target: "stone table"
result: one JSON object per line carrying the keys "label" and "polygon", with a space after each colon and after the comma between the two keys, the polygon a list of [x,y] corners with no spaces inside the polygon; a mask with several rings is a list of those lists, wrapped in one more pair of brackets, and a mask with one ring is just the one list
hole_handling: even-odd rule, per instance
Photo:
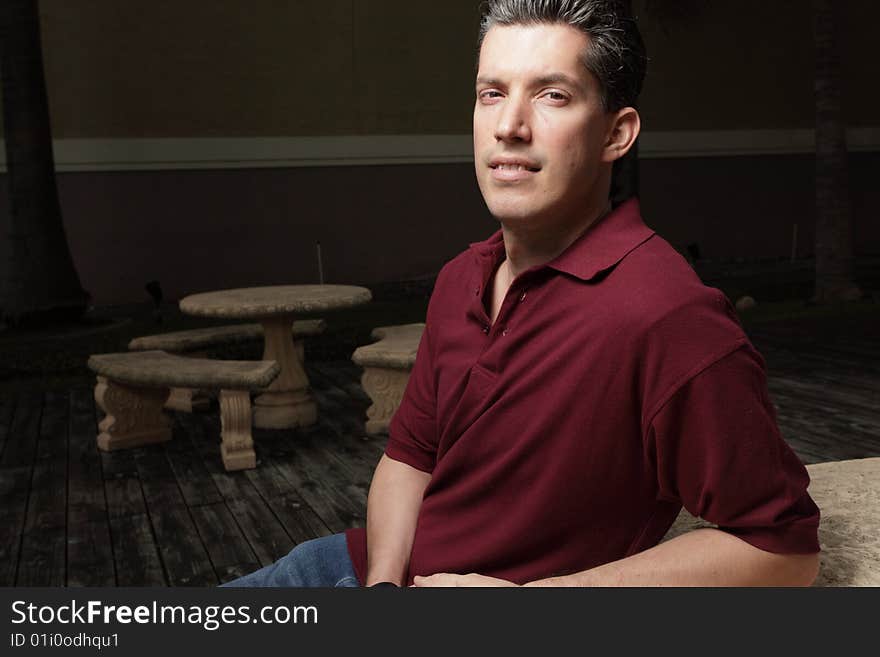
{"label": "stone table", "polygon": [[281,367],[281,372],[271,385],[254,400],[254,425],[263,428],[281,429],[312,425],[317,419],[316,405],[309,392],[309,382],[301,362],[295,351],[291,331],[295,316],[302,313],[313,313],[353,307],[369,302],[372,298],[369,290],[364,287],[336,285],[283,285],[225,290],[191,295],[180,300],[180,308],[183,313],[197,316],[230,319],[247,319],[259,321],[263,325],[264,339],[264,360],[275,360]]}

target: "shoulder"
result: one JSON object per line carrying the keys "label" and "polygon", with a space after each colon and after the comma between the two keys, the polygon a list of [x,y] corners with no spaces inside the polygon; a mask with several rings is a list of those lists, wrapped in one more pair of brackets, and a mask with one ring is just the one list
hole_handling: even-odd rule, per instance
{"label": "shoulder", "polygon": [[735,311],[724,293],[703,283],[686,260],[661,237],[656,235],[623,260],[613,274],[617,279],[615,287],[621,292],[620,312],[632,326],[646,337],[669,339],[686,336],[691,343],[698,341],[743,338],[744,334]]}
{"label": "shoulder", "polygon": [[648,415],[674,391],[706,368],[749,342],[734,308],[722,291],[704,285],[688,263],[664,240],[656,235],[622,261],[611,275],[616,277],[614,288],[623,299],[616,302],[620,330],[627,336],[628,349],[635,364],[643,403]]}

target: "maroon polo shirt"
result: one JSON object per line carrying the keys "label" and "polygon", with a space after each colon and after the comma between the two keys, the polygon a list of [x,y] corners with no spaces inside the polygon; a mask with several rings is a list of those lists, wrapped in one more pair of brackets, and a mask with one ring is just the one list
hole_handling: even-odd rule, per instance
{"label": "maroon polo shirt", "polygon": [[[555,260],[522,273],[514,281],[492,326],[484,304],[493,273],[506,256],[500,231],[457,257],[441,270],[428,308],[426,326],[405,396],[390,426],[386,455],[432,475],[419,512],[408,576],[474,572],[520,583],[588,569],[647,549],[662,539],[682,507],[761,549],[781,553],[816,553],[819,511],[806,492],[809,481],[805,468],[780,436],[767,392],[764,361],[748,341],[726,297],[718,290],[704,286],[683,258],[642,222],[637,200],[628,201],[595,224]],[[366,540],[363,528],[347,531],[350,556],[362,584],[366,575]]]}

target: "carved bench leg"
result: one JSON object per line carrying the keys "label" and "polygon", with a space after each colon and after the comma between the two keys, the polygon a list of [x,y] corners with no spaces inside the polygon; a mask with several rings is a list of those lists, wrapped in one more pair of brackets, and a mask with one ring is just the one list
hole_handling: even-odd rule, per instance
{"label": "carved bench leg", "polygon": [[390,422],[400,403],[410,375],[410,370],[403,370],[373,367],[367,367],[364,371],[361,382],[364,390],[374,403],[367,410],[366,432],[371,435],[376,434],[387,433]]}
{"label": "carved bench leg", "polygon": [[221,433],[222,442],[221,447],[221,454],[225,469],[229,471],[256,468],[256,461],[251,430],[251,406],[250,395],[249,391],[222,390],[219,395],[222,428]]}
{"label": "carved bench leg", "polygon": [[98,424],[99,432],[96,443],[101,450],[110,451],[162,442],[170,440],[172,436],[170,420],[163,414],[162,409],[169,393],[168,388],[138,388],[121,384],[100,375],[94,393],[97,404],[106,413],[106,417]]}

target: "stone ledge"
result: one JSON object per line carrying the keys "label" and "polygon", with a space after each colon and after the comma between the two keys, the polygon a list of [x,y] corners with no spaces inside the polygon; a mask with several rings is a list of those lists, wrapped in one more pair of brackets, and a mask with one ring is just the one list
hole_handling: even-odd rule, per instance
{"label": "stone ledge", "polygon": [[[820,572],[813,586],[880,586],[880,457],[807,465],[811,481],[808,491],[821,511],[819,538],[821,550]],[[664,541],[697,528],[713,526],[683,510],[666,535]]]}

